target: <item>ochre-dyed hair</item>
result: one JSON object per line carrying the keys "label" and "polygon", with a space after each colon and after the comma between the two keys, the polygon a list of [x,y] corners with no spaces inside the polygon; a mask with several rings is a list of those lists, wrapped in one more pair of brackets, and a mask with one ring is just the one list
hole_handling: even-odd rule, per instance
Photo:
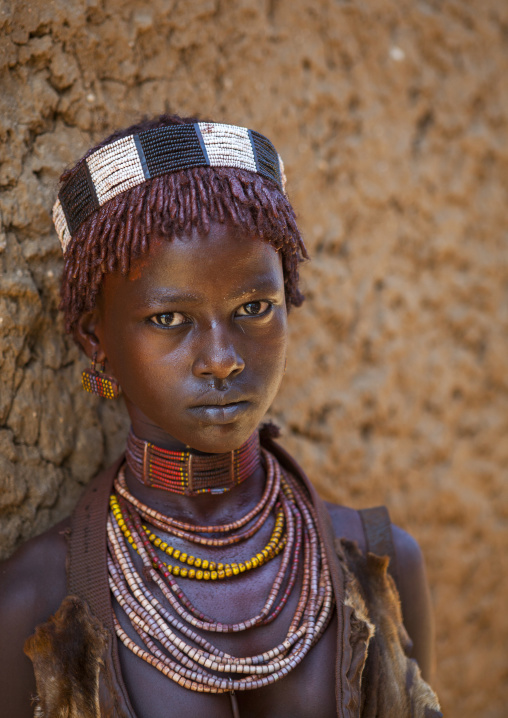
{"label": "ochre-dyed hair", "polygon": [[[105,274],[118,271],[127,275],[132,261],[149,250],[151,237],[162,236],[170,240],[177,235],[195,228],[206,234],[212,221],[230,221],[235,225],[244,227],[281,253],[287,306],[300,306],[304,298],[298,287],[298,263],[308,256],[299,231],[292,206],[274,182],[252,172],[234,168],[196,167],[151,179],[118,195],[106,203],[80,226],[71,240],[65,253],[61,290],[61,308],[64,313],[66,331],[72,332],[81,315],[94,308]],[[157,118],[117,131],[87,153],[85,158],[95,150],[125,136],[163,126],[198,122],[197,118],[181,118],[175,115],[162,115]],[[60,178],[64,182],[76,172],[79,163],[73,168],[65,171]]]}

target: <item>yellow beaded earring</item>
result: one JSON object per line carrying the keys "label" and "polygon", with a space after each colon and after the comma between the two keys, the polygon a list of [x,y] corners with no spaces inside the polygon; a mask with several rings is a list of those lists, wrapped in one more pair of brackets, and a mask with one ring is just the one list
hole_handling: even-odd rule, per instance
{"label": "yellow beaded earring", "polygon": [[104,373],[105,367],[105,361],[102,362],[100,370],[96,370],[97,353],[94,353],[92,360],[92,364],[91,368],[84,370],[82,374],[82,385],[84,390],[104,398],[111,399],[115,399],[121,394],[121,389],[117,381],[112,377]]}

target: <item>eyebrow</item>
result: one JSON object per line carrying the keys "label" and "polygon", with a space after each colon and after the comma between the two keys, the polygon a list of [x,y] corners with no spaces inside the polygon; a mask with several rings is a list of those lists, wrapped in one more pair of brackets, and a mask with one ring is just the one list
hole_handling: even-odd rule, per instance
{"label": "eyebrow", "polygon": [[[147,304],[152,305],[157,305],[173,303],[180,304],[196,304],[203,301],[203,296],[177,289],[173,290],[168,288],[148,290],[144,297]],[[255,286],[248,289],[238,288],[224,298],[227,300],[241,299],[257,293],[273,293],[279,289],[278,283],[272,278],[268,277],[264,277],[259,281],[255,282]],[[283,291],[283,286],[279,288]]]}
{"label": "eyebrow", "polygon": [[181,290],[173,290],[166,288],[162,288],[149,291],[146,293],[144,298],[147,303],[156,305],[170,303],[179,303],[194,304],[201,301],[201,297],[190,292],[186,292]]}
{"label": "eyebrow", "polygon": [[[254,282],[255,286],[248,289],[239,289],[227,297],[227,299],[243,298],[243,297],[257,293],[262,293],[264,292],[271,293],[275,292],[279,289],[279,285],[277,281],[270,277],[263,277],[260,281]],[[283,284],[280,288],[284,289]]]}

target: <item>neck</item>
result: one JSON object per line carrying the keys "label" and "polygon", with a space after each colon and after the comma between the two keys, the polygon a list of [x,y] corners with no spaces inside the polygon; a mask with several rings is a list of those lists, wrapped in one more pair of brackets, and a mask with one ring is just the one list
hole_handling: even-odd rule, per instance
{"label": "neck", "polygon": [[259,436],[257,431],[238,449],[222,454],[196,454],[190,449],[183,451],[171,451],[138,438],[131,429],[128,437],[126,452],[127,464],[136,478],[144,485],[182,495],[195,496],[203,493],[222,494],[240,484],[254,472],[261,460]]}
{"label": "neck", "polygon": [[259,500],[265,481],[265,473],[261,461],[259,438],[257,430],[239,449],[223,454],[203,454],[187,447],[185,451],[172,451],[137,437],[131,428],[128,438],[126,452],[126,480],[130,491],[143,502],[169,516],[185,518],[192,521],[205,519],[234,517],[236,510],[244,511],[246,506]]}

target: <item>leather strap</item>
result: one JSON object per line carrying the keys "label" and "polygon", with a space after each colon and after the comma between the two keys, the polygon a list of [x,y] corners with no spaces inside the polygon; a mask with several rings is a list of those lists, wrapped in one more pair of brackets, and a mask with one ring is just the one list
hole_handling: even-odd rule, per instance
{"label": "leather strap", "polygon": [[388,510],[384,505],[372,508],[362,509],[358,511],[362,522],[367,546],[367,551],[375,554],[379,556],[388,556],[390,560],[388,570],[398,587],[398,575],[397,560],[392,533],[391,523]]}
{"label": "leather strap", "polygon": [[67,580],[68,593],[79,597],[87,603],[92,613],[109,632],[108,646],[109,660],[113,669],[117,693],[123,701],[122,714],[132,718],[136,718],[122,679],[116,638],[113,621],[113,610],[108,580],[106,526],[110,495],[114,478],[124,459],[122,456],[114,465],[94,478],[87,486],[72,515],[71,524],[71,534],[68,547]]}

